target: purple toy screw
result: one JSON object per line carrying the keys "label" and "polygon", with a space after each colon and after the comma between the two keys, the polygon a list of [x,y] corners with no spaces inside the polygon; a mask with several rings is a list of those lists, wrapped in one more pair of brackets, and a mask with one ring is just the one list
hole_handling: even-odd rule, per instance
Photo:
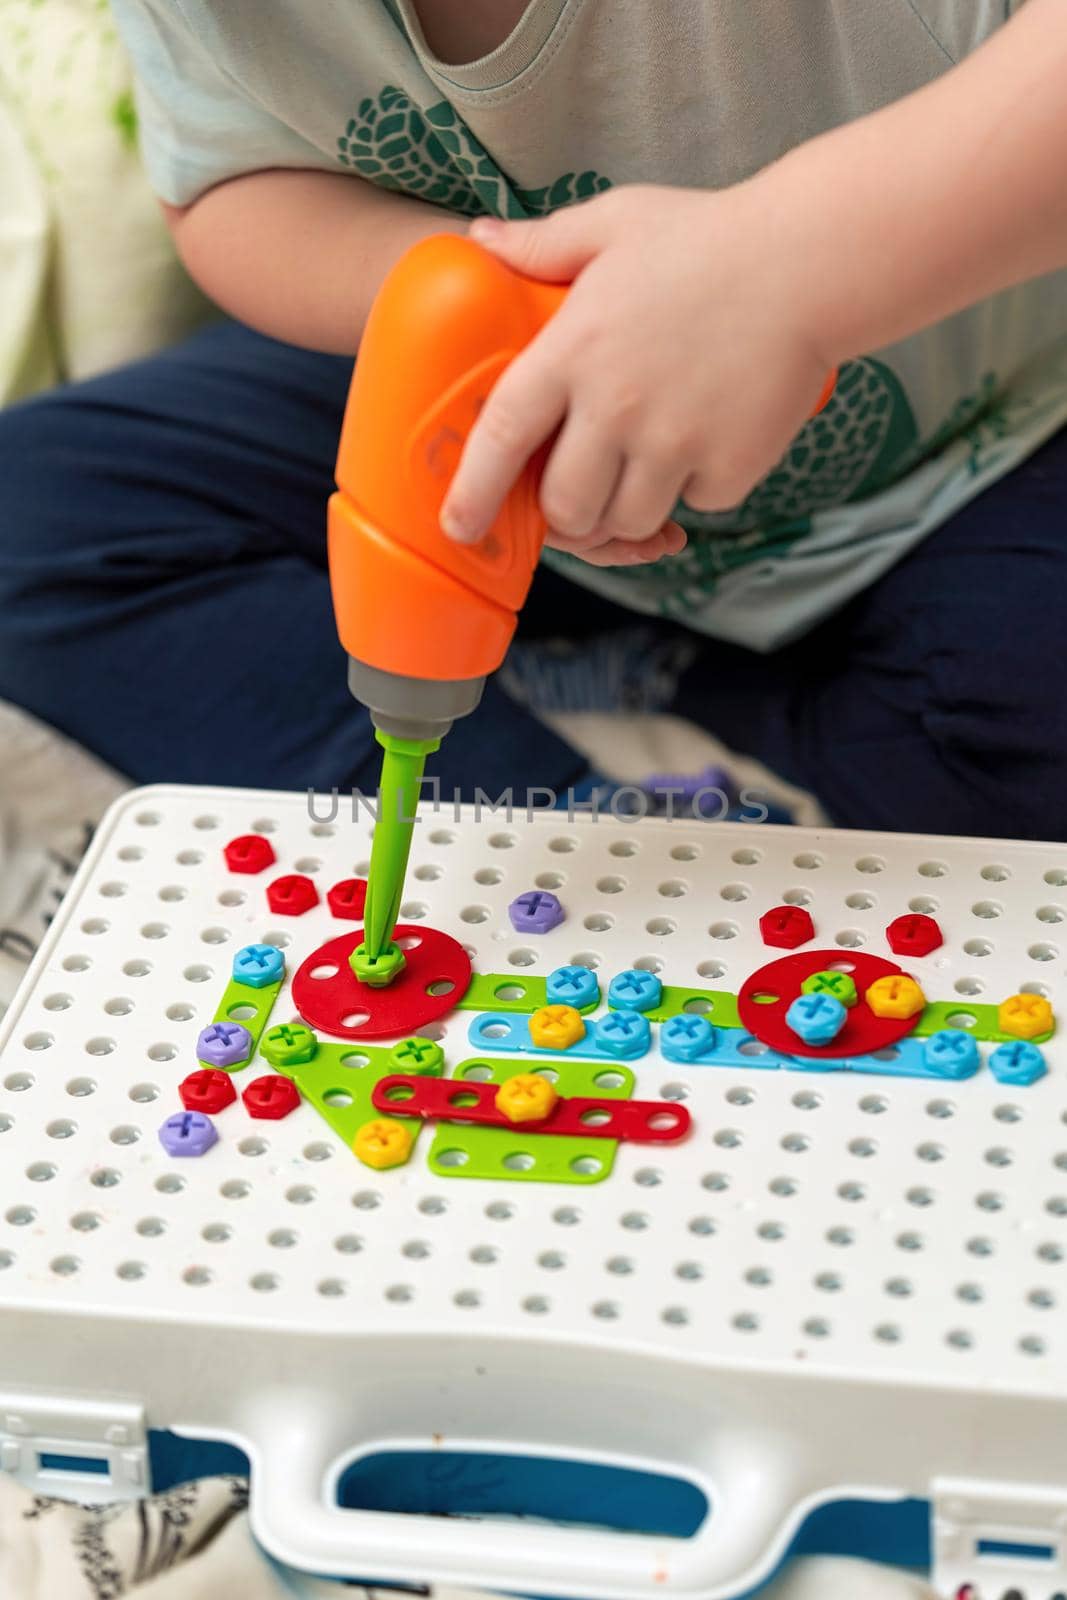
{"label": "purple toy screw", "polygon": [[517,932],[524,933],[545,934],[564,922],[565,914],[562,906],[556,895],[548,891],[532,890],[523,893],[512,902],[508,909],[512,925]]}
{"label": "purple toy screw", "polygon": [[182,1112],[173,1114],[159,1129],[160,1141],[167,1153],[174,1157],[192,1157],[204,1155],[218,1140],[218,1133],[212,1120],[200,1112]]}
{"label": "purple toy screw", "polygon": [[197,1058],[208,1065],[224,1069],[244,1064],[251,1054],[253,1042],[249,1030],[240,1024],[226,1021],[209,1024],[200,1032],[197,1042]]}

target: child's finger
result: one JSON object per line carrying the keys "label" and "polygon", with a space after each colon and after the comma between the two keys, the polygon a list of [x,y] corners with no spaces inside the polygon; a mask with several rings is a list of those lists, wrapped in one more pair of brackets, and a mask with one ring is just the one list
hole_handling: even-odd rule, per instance
{"label": "child's finger", "polygon": [[541,482],[540,505],[548,525],[559,535],[574,540],[582,540],[593,534],[603,520],[605,509],[615,494],[623,469],[623,457],[620,450],[607,446],[590,449],[588,426],[582,423],[572,410],[553,448]]}
{"label": "child's finger", "polygon": [[603,524],[619,540],[641,540],[649,536],[649,530],[658,530],[666,523],[679,499],[686,473],[668,459],[660,461],[631,456],[622,473],[615,493],[603,513]]}
{"label": "child's finger", "polygon": [[536,354],[536,346],[516,359],[497,382],[470,433],[440,515],[441,526],[446,535],[461,543],[475,543],[487,533],[506,497],[535,451],[553,432],[566,414],[567,394],[551,363]]}
{"label": "child's finger", "polygon": [[547,541],[552,548],[565,552],[598,567],[647,565],[666,556],[678,555],[685,548],[687,537],[683,529],[671,521],[655,533],[642,540],[634,541],[611,538],[600,544],[593,544],[588,540],[572,540],[552,534]]}

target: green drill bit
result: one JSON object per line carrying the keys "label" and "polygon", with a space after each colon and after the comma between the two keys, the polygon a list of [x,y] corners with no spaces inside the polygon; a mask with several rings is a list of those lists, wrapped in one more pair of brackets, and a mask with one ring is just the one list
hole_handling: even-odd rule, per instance
{"label": "green drill bit", "polygon": [[414,740],[377,731],[376,736],[384,752],[364,914],[364,940],[349,960],[358,979],[383,986],[396,976],[404,962],[400,952],[393,955],[392,938],[402,898],[417,806],[426,757],[439,749],[440,739]]}

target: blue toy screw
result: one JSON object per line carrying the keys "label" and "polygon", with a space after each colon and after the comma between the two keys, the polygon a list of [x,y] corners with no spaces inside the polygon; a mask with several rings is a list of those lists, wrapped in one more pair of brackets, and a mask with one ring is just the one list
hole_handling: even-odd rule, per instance
{"label": "blue toy screw", "polygon": [[1014,1040],[998,1045],[989,1058],[989,1067],[999,1083],[1018,1086],[1029,1086],[1046,1074],[1048,1067],[1042,1050],[1028,1040]]}
{"label": "blue toy screw", "polygon": [[282,952],[274,946],[265,944],[255,944],[243,948],[235,954],[233,962],[233,977],[235,981],[256,988],[266,987],[280,981],[284,975],[285,965]]}
{"label": "blue toy screw", "polygon": [[642,1055],[649,1049],[651,1041],[651,1027],[646,1017],[641,1013],[632,1011],[610,1011],[594,1022],[593,1035],[595,1045],[613,1056],[623,1059],[631,1059]]}
{"label": "blue toy screw", "polygon": [[960,1029],[944,1029],[936,1032],[924,1041],[923,1054],[925,1065],[938,1076],[957,1081],[971,1077],[978,1071],[980,1064],[980,1055],[977,1043],[970,1034]]}
{"label": "blue toy screw", "polygon": [[198,1112],[179,1112],[168,1118],[159,1130],[160,1141],[167,1153],[174,1157],[194,1157],[204,1155],[218,1140],[218,1134],[214,1124],[208,1116]]}
{"label": "blue toy screw", "polygon": [[546,983],[546,999],[548,1004],[568,1004],[579,1010],[597,1003],[600,996],[599,984],[594,972],[587,967],[579,965],[560,966],[549,974]]}
{"label": "blue toy screw", "polygon": [[662,982],[655,973],[639,969],[630,969],[619,973],[611,981],[608,993],[608,1005],[616,1009],[642,1012],[655,1008],[662,998]]}
{"label": "blue toy screw", "polygon": [[786,1023],[805,1044],[816,1047],[831,1043],[840,1032],[847,1018],[847,1009],[836,997],[823,993],[802,994],[792,1002],[786,1013]]}
{"label": "blue toy screw", "polygon": [[715,1047],[718,1032],[705,1016],[698,1014],[679,1014],[666,1020],[660,1029],[660,1048],[665,1059],[678,1063],[692,1063],[698,1061]]}

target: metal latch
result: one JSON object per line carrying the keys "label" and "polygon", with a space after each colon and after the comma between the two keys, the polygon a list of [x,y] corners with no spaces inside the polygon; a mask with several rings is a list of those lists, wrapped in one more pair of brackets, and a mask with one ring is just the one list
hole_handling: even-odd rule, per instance
{"label": "metal latch", "polygon": [[935,1592],[949,1600],[1067,1600],[1067,1488],[1053,1491],[1034,1486],[942,1479],[935,1482],[931,1493],[932,1575]]}
{"label": "metal latch", "polygon": [[147,1437],[143,1410],[138,1404],[102,1403],[0,1393],[0,1467],[37,1494],[102,1503],[141,1497],[151,1490]]}

